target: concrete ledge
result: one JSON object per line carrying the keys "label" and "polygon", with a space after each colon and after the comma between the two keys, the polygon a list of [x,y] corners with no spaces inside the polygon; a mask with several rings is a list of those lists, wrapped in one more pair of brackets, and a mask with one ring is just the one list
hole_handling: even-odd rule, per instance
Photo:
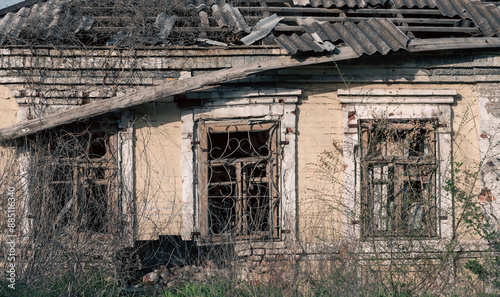
{"label": "concrete ledge", "polygon": [[339,89],[337,93],[340,103],[349,104],[355,104],[359,103],[370,104],[429,104],[427,103],[453,104],[458,91],[450,89]]}

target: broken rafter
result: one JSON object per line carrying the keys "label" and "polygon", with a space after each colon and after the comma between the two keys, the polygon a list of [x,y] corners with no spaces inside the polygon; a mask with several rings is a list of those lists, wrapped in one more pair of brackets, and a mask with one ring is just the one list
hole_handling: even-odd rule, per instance
{"label": "broken rafter", "polygon": [[[323,57],[313,57],[301,59],[290,57],[283,57],[269,61],[250,64],[240,67],[216,71],[182,80],[172,81],[156,86],[143,89],[130,94],[119,96],[58,112],[36,119],[26,121],[4,128],[0,130],[0,141],[26,136],[43,130],[101,115],[107,113],[170,97],[175,95],[189,92],[207,86],[221,84],[226,82],[244,78],[251,75],[268,70],[310,65],[352,59],[359,57],[349,46],[338,47],[341,53],[334,55],[330,54]],[[424,40],[411,40],[407,47],[408,51],[415,52],[461,49],[484,48],[500,48],[500,38],[492,37],[483,37],[481,38],[455,38]]]}

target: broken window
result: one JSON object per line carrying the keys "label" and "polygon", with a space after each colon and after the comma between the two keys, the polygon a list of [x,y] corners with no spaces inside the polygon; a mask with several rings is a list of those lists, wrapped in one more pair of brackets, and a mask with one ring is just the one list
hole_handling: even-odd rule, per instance
{"label": "broken window", "polygon": [[251,238],[268,238],[277,236],[278,230],[280,195],[278,189],[279,163],[279,124],[272,122],[251,124],[205,124],[200,126],[200,158],[198,179],[200,184],[200,232],[203,239],[210,241],[226,240],[230,238],[244,239]]}
{"label": "broken window", "polygon": [[432,237],[437,235],[436,208],[436,190],[435,186],[437,169],[436,138],[437,121],[433,120],[361,120],[359,129],[361,144],[362,202],[363,236],[399,236]]}
{"label": "broken window", "polygon": [[76,124],[44,132],[31,145],[34,153],[34,180],[31,185],[35,188],[32,209],[42,224],[36,228],[44,233],[48,233],[69,228],[80,232],[103,233],[116,232],[117,228],[118,209],[117,202],[117,178],[118,174],[116,148],[116,125],[97,123],[91,124]]}

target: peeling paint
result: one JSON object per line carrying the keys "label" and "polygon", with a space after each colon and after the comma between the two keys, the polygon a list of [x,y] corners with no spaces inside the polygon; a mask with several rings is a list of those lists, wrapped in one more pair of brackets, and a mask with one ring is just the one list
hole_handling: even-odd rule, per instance
{"label": "peeling paint", "polygon": [[479,201],[484,202],[490,202],[495,201],[495,199],[492,194],[492,191],[486,187],[484,187],[481,191],[479,197]]}

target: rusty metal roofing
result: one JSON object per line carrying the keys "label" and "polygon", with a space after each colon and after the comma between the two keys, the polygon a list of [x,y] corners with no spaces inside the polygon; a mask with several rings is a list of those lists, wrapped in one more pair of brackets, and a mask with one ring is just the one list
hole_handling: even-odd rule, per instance
{"label": "rusty metal roofing", "polygon": [[333,43],[341,40],[349,46],[359,55],[366,54],[371,55],[377,52],[381,53],[385,55],[391,50],[395,51],[406,48],[409,38],[391,22],[385,19],[377,19],[373,18],[356,23],[352,22],[337,23],[323,22],[318,22],[315,18],[299,19],[297,21],[304,29],[306,33],[301,36],[295,34],[289,37],[284,35],[277,36],[279,43],[288,51],[293,54],[299,51],[306,52],[310,51],[319,52],[328,50],[319,45],[327,41]]}

